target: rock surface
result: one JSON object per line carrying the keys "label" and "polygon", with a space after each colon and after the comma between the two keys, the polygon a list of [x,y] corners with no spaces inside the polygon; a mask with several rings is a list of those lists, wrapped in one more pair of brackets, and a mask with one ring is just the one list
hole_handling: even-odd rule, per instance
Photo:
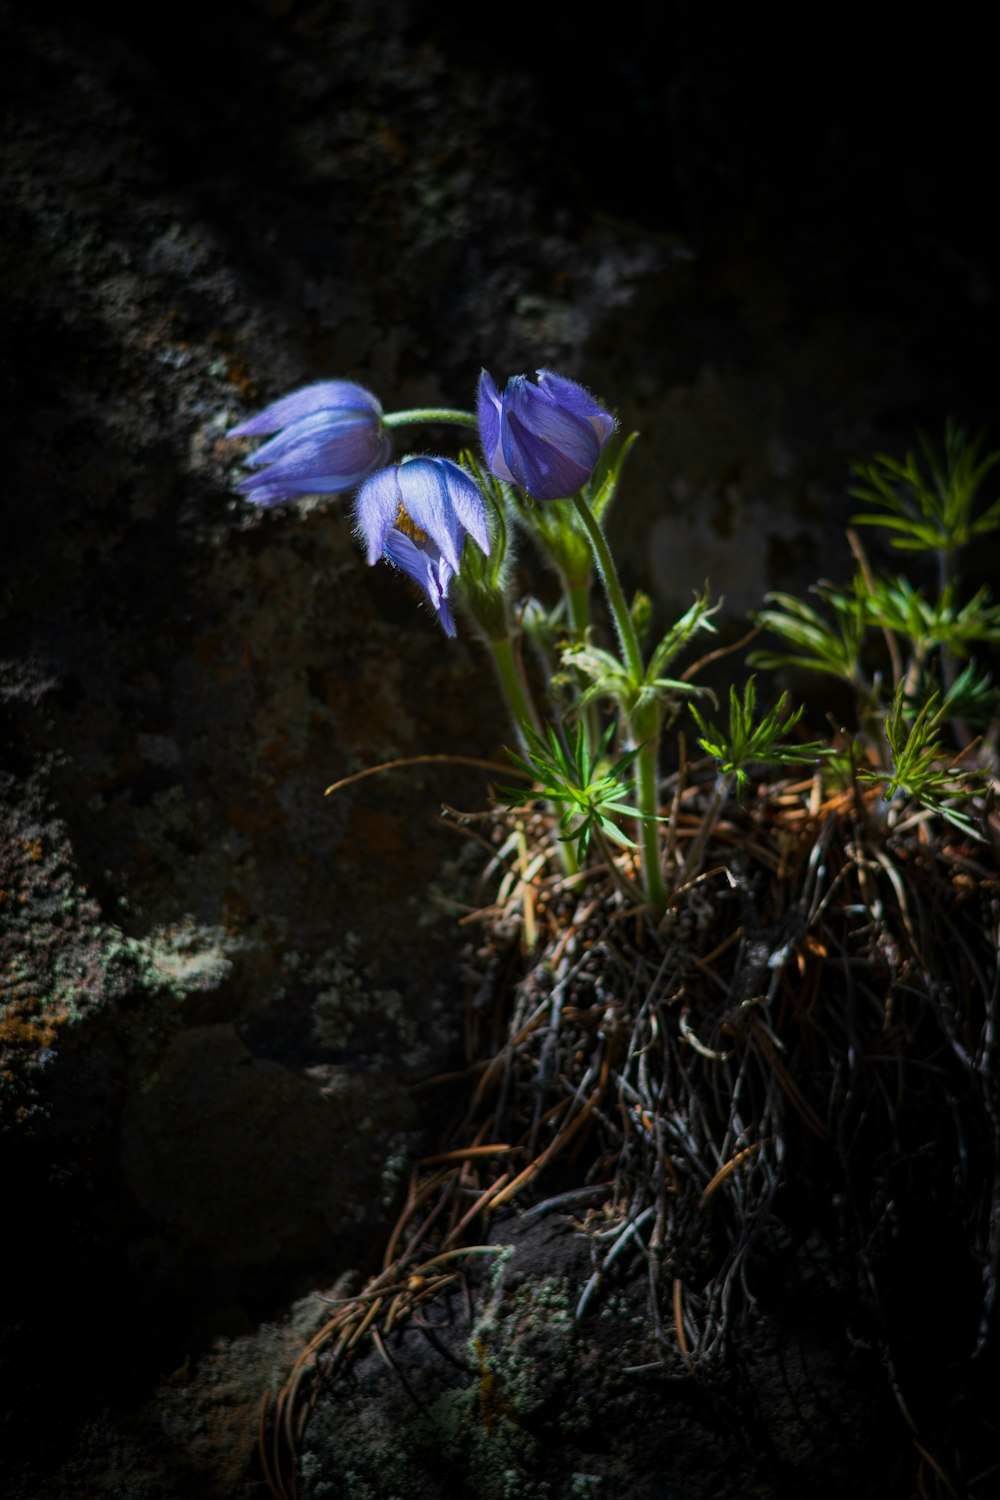
{"label": "rock surface", "polygon": [[313,1500],[336,1494],[346,1500],[463,1500],[485,1495],[521,1500],[597,1500],[627,1494],[641,1500],[713,1500],[717,1497],[807,1495],[833,1500],[849,1489],[872,1500],[893,1491],[900,1450],[896,1418],[873,1352],[843,1337],[848,1298],[829,1265],[811,1264],[807,1249],[788,1259],[756,1316],[752,1341],[729,1356],[726,1378],[658,1371],[649,1326],[645,1266],[625,1257],[615,1284],[607,1284],[584,1319],[575,1310],[591,1269],[587,1237],[572,1226],[572,1215],[556,1214],[545,1219],[499,1222],[490,1238],[498,1251],[486,1272],[471,1272],[473,1317],[458,1292],[435,1303],[424,1314],[431,1333],[413,1326],[391,1343],[392,1372],[372,1352],[329,1394],[324,1394],[306,1432],[302,1462],[305,1492]]}

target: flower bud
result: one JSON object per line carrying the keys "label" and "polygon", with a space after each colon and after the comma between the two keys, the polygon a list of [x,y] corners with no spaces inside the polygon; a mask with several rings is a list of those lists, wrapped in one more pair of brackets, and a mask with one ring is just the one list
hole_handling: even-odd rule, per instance
{"label": "flower bud", "polygon": [[249,500],[268,508],[303,494],[334,493],[351,489],[386,462],[392,445],[382,423],[382,409],[374,394],[346,380],[315,383],[288,395],[230,431],[229,437],[277,434],[245,460],[249,467],[259,469],[238,485]]}
{"label": "flower bud", "polygon": [[615,428],[614,419],[578,384],[544,370],[537,371],[537,382],[522,375],[510,378],[501,397],[490,375],[483,369],[479,384],[478,417],[487,466],[496,477],[523,486],[536,501],[568,498],[582,488],[592,474],[602,450]]}

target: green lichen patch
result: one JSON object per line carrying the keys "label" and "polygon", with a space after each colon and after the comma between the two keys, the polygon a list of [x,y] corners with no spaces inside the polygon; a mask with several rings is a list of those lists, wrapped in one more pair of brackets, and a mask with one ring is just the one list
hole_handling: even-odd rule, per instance
{"label": "green lichen patch", "polygon": [[195,991],[212,990],[229,977],[233,968],[225,935],[220,928],[207,927],[187,917],[179,922],[156,929],[137,947],[150,966],[153,975],[161,980],[179,997]]}

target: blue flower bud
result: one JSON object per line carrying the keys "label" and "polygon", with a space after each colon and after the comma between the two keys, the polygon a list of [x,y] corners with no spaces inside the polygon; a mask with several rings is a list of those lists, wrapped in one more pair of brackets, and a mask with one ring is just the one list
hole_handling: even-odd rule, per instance
{"label": "blue flower bud", "polygon": [[307,386],[279,400],[228,433],[229,438],[277,434],[247,458],[247,465],[258,470],[238,485],[248,500],[268,508],[303,494],[334,493],[353,488],[387,460],[392,444],[382,425],[382,409],[374,394],[348,381],[326,381]]}
{"label": "blue flower bud", "polygon": [[557,500],[575,494],[590,479],[601,452],[614,430],[615,421],[580,385],[545,370],[538,370],[536,383],[524,375],[510,378],[501,397],[490,375],[483,369],[479,382],[478,417],[487,466],[496,477],[522,486],[537,500]]}

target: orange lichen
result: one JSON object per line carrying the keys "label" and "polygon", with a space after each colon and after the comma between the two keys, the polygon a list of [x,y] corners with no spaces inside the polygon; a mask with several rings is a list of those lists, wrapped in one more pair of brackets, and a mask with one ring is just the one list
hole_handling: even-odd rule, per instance
{"label": "orange lichen", "polygon": [[497,1400],[496,1377],[488,1362],[488,1347],[481,1338],[477,1337],[473,1341],[473,1348],[475,1353],[479,1376],[478,1390],[481,1416],[486,1433],[492,1435],[498,1419],[502,1414]]}
{"label": "orange lichen", "polygon": [[0,1022],[0,1045],[38,1049],[52,1045],[57,1040],[59,1017],[49,1013],[39,1014],[37,1001],[15,1001],[6,1006]]}

